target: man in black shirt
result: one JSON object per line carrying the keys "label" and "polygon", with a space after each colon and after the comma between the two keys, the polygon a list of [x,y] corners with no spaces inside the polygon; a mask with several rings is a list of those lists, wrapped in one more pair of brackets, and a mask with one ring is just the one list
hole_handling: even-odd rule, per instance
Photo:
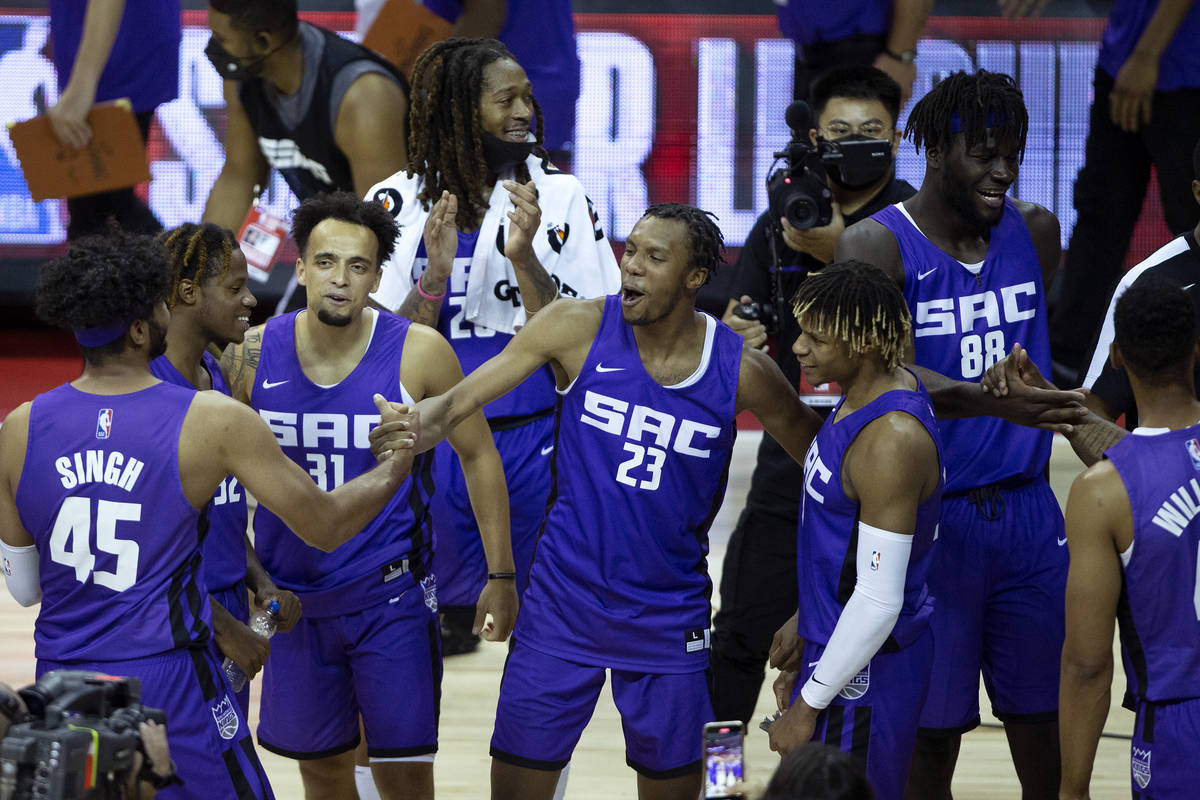
{"label": "man in black shirt", "polygon": [[[803,469],[769,435],[764,432],[746,506],[733,533],[724,560],[719,609],[714,622],[711,657],[715,718],[749,720],[757,701],[774,632],[795,612],[797,592],[796,549],[799,503],[803,485]],[[743,318],[734,313],[740,303],[755,303],[761,316],[776,316],[775,354],[782,371],[806,402],[825,415],[839,399],[836,388],[802,387],[800,366],[790,350],[800,330],[790,310],[791,299],[807,274],[831,263],[837,238],[846,227],[916,193],[912,186],[895,178],[891,158],[867,181],[861,177],[851,186],[842,179],[853,170],[831,171],[829,184],[834,200],[832,220],[828,226],[798,230],[767,212],[756,220],[727,283],[724,322],[740,332],[751,346],[762,345],[768,333],[763,321]],[[901,88],[884,73],[870,66],[849,66],[832,69],[812,84],[812,104],[816,128],[807,132],[811,140],[888,140],[893,159],[901,137],[896,125],[900,108]]]}
{"label": "man in black shirt", "polygon": [[[1137,424],[1137,410],[1126,370],[1114,368],[1108,355],[1114,332],[1113,317],[1116,304],[1126,290],[1141,280],[1152,276],[1163,277],[1187,291],[1200,315],[1200,277],[1200,223],[1195,228],[1171,240],[1126,273],[1118,283],[1110,300],[1106,314],[1086,368],[1083,384],[1090,392],[1085,403],[1104,419],[1115,420],[1124,413],[1127,429],[1133,429]],[[1192,153],[1194,178],[1191,185],[1196,202],[1200,204],[1200,142],[1198,140]]]}
{"label": "man in black shirt", "polygon": [[[349,191],[361,197],[374,185],[407,166],[408,83],[384,58],[331,32],[299,20],[296,0],[210,0],[207,21],[213,36],[205,52],[224,80],[227,121],[224,140],[225,163],[209,194],[202,220],[238,231],[258,192],[266,188],[270,169],[278,169],[300,201],[322,192]],[[304,307],[304,291],[297,291],[294,276],[278,311]]]}

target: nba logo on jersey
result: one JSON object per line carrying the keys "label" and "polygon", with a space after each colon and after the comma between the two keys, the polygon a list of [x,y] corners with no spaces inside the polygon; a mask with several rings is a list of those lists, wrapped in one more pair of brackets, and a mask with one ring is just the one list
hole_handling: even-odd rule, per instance
{"label": "nba logo on jersey", "polygon": [[210,708],[221,738],[228,740],[235,736],[239,728],[239,719],[227,693],[218,705]]}
{"label": "nba logo on jersey", "polygon": [[1189,455],[1193,466],[1198,471],[1200,471],[1200,441],[1194,438],[1187,441],[1186,446]]}
{"label": "nba logo on jersey", "polygon": [[110,408],[104,408],[99,411],[97,420],[96,435],[96,439],[108,439],[110,435],[113,415],[113,410]]}
{"label": "nba logo on jersey", "polygon": [[1131,747],[1131,762],[1132,774],[1134,779],[1140,788],[1146,789],[1151,779],[1151,751],[1149,748],[1143,749],[1136,746]]}
{"label": "nba logo on jersey", "polygon": [[839,693],[842,698],[850,700],[854,700],[862,697],[868,691],[870,683],[870,662],[856,675],[851,680]]}
{"label": "nba logo on jersey", "polygon": [[876,550],[872,550],[870,561],[870,567],[871,571],[877,571],[881,561],[881,553]]}

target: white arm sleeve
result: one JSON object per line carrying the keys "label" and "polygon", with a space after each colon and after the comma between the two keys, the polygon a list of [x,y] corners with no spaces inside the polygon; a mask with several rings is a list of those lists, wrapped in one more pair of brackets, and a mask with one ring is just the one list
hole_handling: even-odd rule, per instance
{"label": "white arm sleeve", "polygon": [[36,604],[43,598],[40,584],[38,555],[34,544],[15,548],[0,541],[0,558],[9,591],[19,604],[26,607]]}
{"label": "white arm sleeve", "polygon": [[824,709],[877,652],[893,629],[902,607],[905,580],[912,544],[912,536],[890,532],[859,522],[856,557],[857,575],[855,588],[838,619],[836,626],[813,674],[802,688],[801,695],[807,704],[814,709]]}

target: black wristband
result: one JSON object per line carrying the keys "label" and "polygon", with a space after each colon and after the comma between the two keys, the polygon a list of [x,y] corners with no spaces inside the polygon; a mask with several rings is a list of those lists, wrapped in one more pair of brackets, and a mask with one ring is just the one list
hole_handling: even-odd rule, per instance
{"label": "black wristband", "polygon": [[156,791],[177,784],[182,785],[183,781],[179,777],[177,773],[175,763],[171,760],[170,765],[171,769],[167,776],[161,776],[154,772],[151,764],[148,760],[144,760],[142,767],[138,775],[138,779],[150,784]]}
{"label": "black wristband", "polygon": [[488,580],[515,580],[516,576],[516,572],[494,572],[488,574]]}

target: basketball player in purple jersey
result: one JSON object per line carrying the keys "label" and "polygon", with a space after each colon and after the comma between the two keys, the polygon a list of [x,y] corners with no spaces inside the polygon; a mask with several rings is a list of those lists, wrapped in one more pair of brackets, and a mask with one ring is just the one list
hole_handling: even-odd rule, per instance
{"label": "basketball player in purple jersey", "polygon": [[[161,239],[168,252],[170,283],[167,304],[171,313],[165,353],[149,363],[151,373],[164,381],[200,390],[212,389],[230,395],[216,358],[206,349],[212,344],[220,350],[243,337],[256,301],[249,288],[246,260],[232,232],[213,225],[187,223],[162,235]],[[249,630],[248,588],[255,593],[256,606],[263,609],[273,600],[279,601],[278,630],[290,630],[299,618],[300,605],[293,593],[276,588],[259,561],[247,534],[248,521],[245,494],[232,475],[220,487],[202,518],[202,571],[204,584],[211,597],[213,620],[213,641],[219,661],[229,656],[250,678],[257,674],[270,650],[267,640]],[[236,694],[244,713],[249,714],[249,684]]]}
{"label": "basketball player in purple jersey", "polygon": [[844,398],[823,425],[807,454],[798,550],[799,610],[791,622],[799,638],[792,646],[793,671],[784,671],[775,686],[782,717],[770,727],[771,747],[783,754],[811,739],[844,749],[862,762],[877,797],[899,800],[903,794],[932,661],[933,642],[927,626],[932,604],[925,582],[935,538],[944,483],[938,431],[930,399],[914,374],[900,365],[912,328],[903,296],[889,277],[875,266],[845,261],[808,276],[793,302],[801,332],[792,349],[812,385],[835,381],[844,389]]}
{"label": "basketball player in purple jersey", "polygon": [[[259,509],[254,522],[256,551],[277,584],[298,594],[305,614],[292,632],[275,636],[264,673],[259,742],[270,751],[298,759],[307,799],[354,797],[354,751],[360,740],[360,713],[375,783],[383,798],[432,798],[441,674],[435,579],[430,568],[429,496],[433,490],[431,456],[421,456],[414,462],[412,487],[398,494],[352,543],[330,554],[316,553],[293,534],[285,520]],[[296,267],[299,284],[307,288],[308,309],[280,316],[247,332],[243,343],[227,350],[222,362],[235,398],[251,404],[274,430],[286,454],[307,469],[319,486],[334,486],[370,468],[373,459],[366,436],[378,413],[368,401],[375,391],[397,393],[408,403],[446,391],[462,377],[450,345],[434,330],[365,305],[394,246],[396,223],[382,205],[344,193],[311,197],[295,211],[293,232],[300,254]],[[450,435],[470,488],[492,579],[479,596],[475,625],[491,640],[506,639],[518,607],[508,529],[507,495],[500,460],[482,415],[475,415]]]}
{"label": "basketball player in purple jersey", "polygon": [[1112,364],[1128,374],[1142,425],[1106,451],[1107,460],[1093,465],[1074,481],[1067,508],[1066,531],[1071,559],[1066,592],[1066,639],[1062,654],[1060,729],[1063,774],[1058,796],[1064,800],[1087,799],[1095,752],[1111,704],[1113,620],[1118,620],[1127,687],[1124,706],[1136,712],[1131,751],[1131,787],[1134,800],[1179,800],[1196,797],[1196,744],[1200,739],[1200,525],[1197,519],[1200,502],[1200,402],[1196,399],[1193,376],[1196,353],[1196,316],[1188,295],[1161,277],[1136,282],[1116,303]]}
{"label": "basketball player in purple jersey", "polygon": [[72,328],[85,356],[82,376],[14,409],[0,429],[0,540],[8,588],[24,606],[42,601],[34,632],[38,675],[61,667],[140,677],[144,703],[165,710],[172,753],[184,784],[163,789],[161,798],[268,798],[272,792],[256,755],[245,719],[210,648],[211,611],[200,581],[199,516],[230,473],[266,506],[275,508],[311,546],[332,550],[350,539],[396,492],[410,473],[411,457],[394,449],[379,467],[328,494],[319,490],[304,471],[284,456],[266,424],[244,406],[216,392],[198,392],[157,380],[146,368],[164,350],[167,325],[167,260],[159,243],[115,233],[109,238],[91,237],[72,243],[64,257],[44,266],[37,287],[37,311],[46,321]]}
{"label": "basketball player in purple jersey", "polygon": [[[952,419],[941,424],[947,478],[938,545],[927,581],[936,603],[931,621],[935,650],[930,692],[925,705],[910,778],[911,798],[947,799],[962,734],[978,725],[978,672],[982,669],[994,712],[1003,722],[1025,798],[1054,798],[1058,786],[1057,713],[1058,660],[1063,634],[1061,614],[1067,562],[1061,511],[1045,477],[1052,435],[993,418]],[[1009,76],[981,71],[948,75],[911,111],[905,130],[918,149],[925,148],[926,174],[917,195],[849,228],[838,241],[837,259],[854,258],[882,267],[901,286],[914,320],[914,364],[941,373],[918,372],[935,397],[948,377],[960,381],[964,404],[988,402],[977,384],[981,374],[1020,341],[1045,373],[1051,367],[1044,294],[1060,258],[1059,222],[1045,208],[1005,197],[1017,178],[1029,120],[1021,93]]]}
{"label": "basketball player in purple jersey", "polygon": [[502,684],[492,745],[492,797],[549,799],[594,708],[608,668],[625,732],[627,762],[638,772],[638,796],[644,800],[695,800],[702,783],[700,730],[713,717],[707,684],[711,583],[707,571],[707,531],[723,497],[738,411],[750,409],[795,459],[800,460],[820,425],[820,417],[802,404],[769,355],[744,347],[740,335],[693,307],[696,294],[720,261],[721,232],[704,211],[677,203],[651,206],[629,234],[621,264],[622,292],[599,300],[557,300],[536,313],[504,349],[447,393],[419,404],[422,426],[431,426],[420,445],[429,448],[449,429],[548,364],[555,373],[559,395],[552,473],[555,480]]}

